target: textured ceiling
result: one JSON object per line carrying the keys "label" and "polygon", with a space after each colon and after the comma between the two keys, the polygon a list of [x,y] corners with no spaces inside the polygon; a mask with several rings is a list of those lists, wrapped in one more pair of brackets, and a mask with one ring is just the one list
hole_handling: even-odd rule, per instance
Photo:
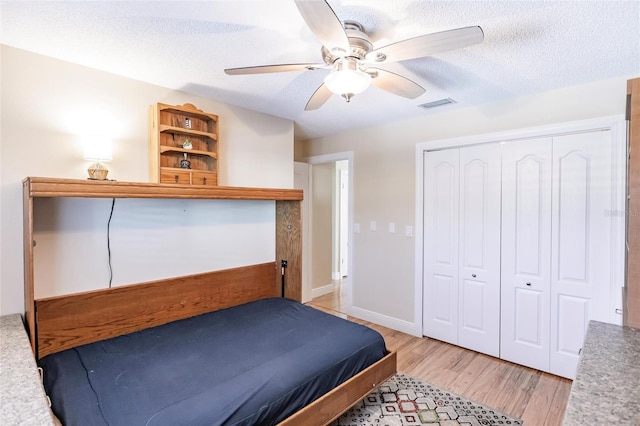
{"label": "textured ceiling", "polygon": [[450,97],[459,103],[440,108],[459,108],[602,79],[640,75],[640,1],[510,1],[328,0],[340,20],[354,20],[361,23],[376,47],[414,36],[467,26],[480,25],[486,35],[483,43],[425,58],[389,64],[385,68],[414,80],[426,89],[425,94],[411,101],[372,87],[348,103],[334,95],[320,110],[304,112],[306,103],[329,71],[323,70],[242,76],[230,76],[223,73],[224,68],[283,63],[321,62],[320,43],[306,25],[292,0],[232,1],[76,1],[58,2],[0,1],[1,25],[0,41],[4,44],[143,81],[263,112],[296,121],[296,140],[320,136],[355,128],[434,113],[416,106],[427,102]]}

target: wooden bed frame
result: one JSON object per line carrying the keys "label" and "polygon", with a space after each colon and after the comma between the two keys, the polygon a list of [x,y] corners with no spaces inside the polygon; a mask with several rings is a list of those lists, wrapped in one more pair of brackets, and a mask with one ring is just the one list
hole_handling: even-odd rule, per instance
{"label": "wooden bed frame", "polygon": [[[29,177],[23,179],[23,215],[25,287],[25,319],[27,331],[36,359],[62,350],[208,312],[268,297],[282,296],[301,301],[302,265],[301,190],[269,188],[211,187],[184,185]],[[35,299],[36,289],[34,270],[34,211],[36,199],[53,197],[168,199],[231,200],[275,200],[276,223],[275,262],[230,269],[219,271],[49,298]],[[309,425],[328,425],[396,372],[396,353],[393,352],[283,421],[282,426]],[[288,260],[286,283],[283,290],[280,274],[280,260]]]}
{"label": "wooden bed frame", "polygon": [[[281,296],[281,290],[276,284],[276,274],[280,267],[275,262],[255,265],[107,289],[35,300],[36,338],[36,353],[38,358],[70,348],[205,313],[264,298]],[[281,426],[308,425],[328,425],[383,382],[396,373],[396,352],[391,352],[382,359],[283,421]]]}

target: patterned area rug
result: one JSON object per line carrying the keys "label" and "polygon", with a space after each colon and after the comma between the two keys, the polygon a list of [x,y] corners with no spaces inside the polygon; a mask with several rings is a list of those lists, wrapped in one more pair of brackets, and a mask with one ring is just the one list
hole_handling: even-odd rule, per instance
{"label": "patterned area rug", "polygon": [[521,421],[510,417],[423,381],[401,374],[397,374],[334,422],[331,426],[352,426],[365,425],[388,426],[411,425],[431,425],[452,426],[459,425],[470,426],[493,425],[522,425]]}

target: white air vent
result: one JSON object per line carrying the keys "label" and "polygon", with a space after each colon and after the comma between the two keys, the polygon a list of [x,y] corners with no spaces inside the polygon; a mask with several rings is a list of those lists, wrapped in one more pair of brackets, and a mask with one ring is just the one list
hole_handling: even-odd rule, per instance
{"label": "white air vent", "polygon": [[444,98],[446,99],[442,99],[426,103],[419,105],[419,107],[426,109],[434,108],[437,107],[445,105],[452,104],[456,103],[456,101],[450,98]]}

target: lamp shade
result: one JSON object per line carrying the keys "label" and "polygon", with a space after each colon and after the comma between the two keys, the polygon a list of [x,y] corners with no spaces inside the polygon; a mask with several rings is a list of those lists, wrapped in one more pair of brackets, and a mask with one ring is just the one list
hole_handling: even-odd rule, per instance
{"label": "lamp shade", "polygon": [[112,142],[105,138],[100,138],[92,137],[91,139],[87,139],[84,144],[84,159],[86,160],[100,162],[107,162],[112,160]]}
{"label": "lamp shade", "polygon": [[351,94],[353,95],[361,93],[368,88],[371,83],[371,77],[369,74],[357,69],[342,69],[329,74],[325,79],[325,83],[327,87],[332,93],[340,95]]}

